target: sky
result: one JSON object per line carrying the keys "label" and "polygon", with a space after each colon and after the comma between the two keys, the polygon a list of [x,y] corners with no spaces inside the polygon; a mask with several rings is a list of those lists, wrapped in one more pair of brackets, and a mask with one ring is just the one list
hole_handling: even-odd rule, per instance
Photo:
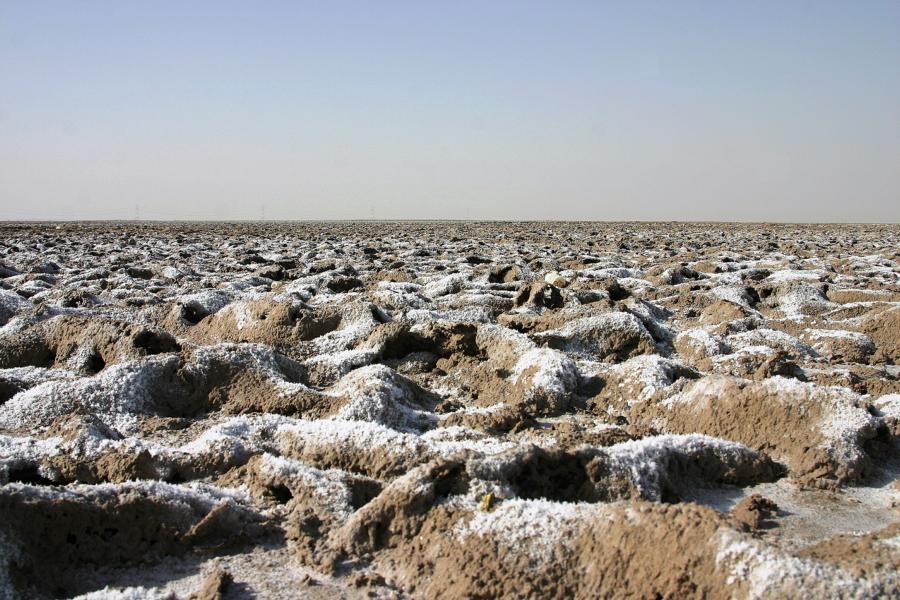
{"label": "sky", "polygon": [[0,0],[0,219],[505,219],[820,221],[900,222],[900,1],[608,2],[365,1],[156,2]]}

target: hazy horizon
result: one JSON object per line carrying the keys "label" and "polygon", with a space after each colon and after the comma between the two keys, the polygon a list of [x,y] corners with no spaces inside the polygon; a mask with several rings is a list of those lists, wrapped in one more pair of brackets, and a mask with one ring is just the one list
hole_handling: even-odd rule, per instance
{"label": "hazy horizon", "polygon": [[537,223],[586,223],[609,224],[681,224],[685,225],[698,224],[747,226],[772,224],[789,226],[796,225],[804,226],[857,225],[892,225],[900,223],[896,221],[797,221],[780,220],[760,221],[735,219],[731,220],[682,220],[600,219],[515,219],[414,218],[359,218],[261,219],[245,218],[225,219],[203,218],[194,219],[186,218],[159,219],[137,217],[132,219],[122,218],[95,219],[87,218],[55,219],[0,219],[0,224],[9,225],[26,224],[96,224],[111,223],[132,224],[136,223],[148,225],[169,223],[226,224],[244,224],[267,223],[277,224],[298,223],[454,223],[520,223],[524,224]]}
{"label": "hazy horizon", "polygon": [[269,2],[256,7],[238,3],[2,3],[0,9],[0,220],[467,220],[521,220],[831,222],[886,223],[900,218],[900,2],[811,3],[534,3],[326,3]]}

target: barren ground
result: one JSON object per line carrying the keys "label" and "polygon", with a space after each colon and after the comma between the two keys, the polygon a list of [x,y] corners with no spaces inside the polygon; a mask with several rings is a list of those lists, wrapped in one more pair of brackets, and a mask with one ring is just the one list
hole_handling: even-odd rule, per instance
{"label": "barren ground", "polygon": [[0,224],[0,598],[39,597],[120,598],[593,597],[874,597],[900,594],[900,368],[900,226],[575,223],[359,223],[102,223]]}

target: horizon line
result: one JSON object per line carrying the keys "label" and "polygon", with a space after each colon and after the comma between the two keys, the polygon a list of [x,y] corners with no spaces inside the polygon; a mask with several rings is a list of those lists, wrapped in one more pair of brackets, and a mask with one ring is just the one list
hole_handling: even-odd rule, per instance
{"label": "horizon line", "polygon": [[0,219],[0,226],[20,224],[98,224],[102,223],[135,224],[191,223],[200,224],[246,224],[257,223],[261,224],[318,223],[357,223],[361,222],[382,223],[520,223],[524,224],[545,223],[563,223],[672,224],[718,224],[743,225],[900,225],[900,221],[790,221],[775,220],[769,221],[747,220],[671,220],[615,219],[489,219],[411,218],[400,219],[382,218],[347,218],[343,219],[323,218],[310,218],[308,219],[15,219]]}

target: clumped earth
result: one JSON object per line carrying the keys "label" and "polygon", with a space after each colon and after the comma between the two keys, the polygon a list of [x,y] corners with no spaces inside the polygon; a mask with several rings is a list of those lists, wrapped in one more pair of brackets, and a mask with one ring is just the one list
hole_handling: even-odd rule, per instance
{"label": "clumped earth", "polygon": [[900,227],[869,225],[811,226],[717,224],[364,222],[360,223],[129,223],[3,224],[0,239],[0,598],[166,598],[547,597],[859,598],[900,595],[900,368]]}

